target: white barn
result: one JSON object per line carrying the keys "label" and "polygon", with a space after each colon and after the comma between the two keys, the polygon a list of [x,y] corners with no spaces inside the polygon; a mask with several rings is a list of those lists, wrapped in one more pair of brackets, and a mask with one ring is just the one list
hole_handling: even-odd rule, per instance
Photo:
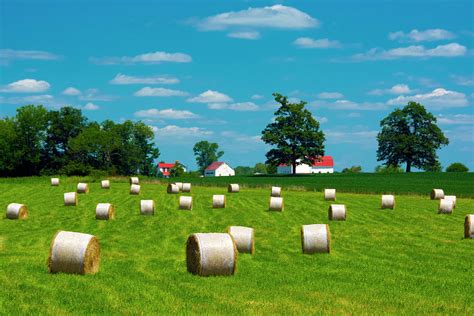
{"label": "white barn", "polygon": [[[319,161],[315,160],[311,166],[307,164],[300,164],[296,166],[296,174],[303,174],[326,173],[334,173],[334,162],[332,156],[322,156]],[[286,165],[282,164],[277,167],[277,174],[292,174],[293,168],[291,165]],[[298,163],[301,160],[297,160]]]}
{"label": "white barn", "polygon": [[204,176],[206,177],[217,176],[235,176],[235,171],[228,165],[224,162],[214,162],[206,168],[204,172]]}

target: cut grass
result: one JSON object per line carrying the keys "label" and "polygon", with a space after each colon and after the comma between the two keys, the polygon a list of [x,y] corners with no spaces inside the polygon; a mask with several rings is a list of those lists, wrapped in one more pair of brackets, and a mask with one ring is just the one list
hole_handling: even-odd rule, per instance
{"label": "cut grass", "polygon": [[[75,180],[62,178],[60,187],[51,187],[48,178],[30,179],[3,179],[0,183],[0,204],[3,212],[9,202],[26,203],[29,208],[29,218],[24,221],[0,219],[0,314],[154,314],[158,313],[243,314],[349,314],[474,314],[472,299],[474,285],[472,281],[474,240],[463,239],[464,215],[474,212],[474,200],[459,198],[453,215],[437,215],[438,201],[429,201],[429,190],[422,196],[397,196],[396,210],[380,210],[380,195],[337,194],[337,203],[346,204],[348,214],[346,222],[329,222],[327,216],[328,202],[324,201],[322,193],[284,190],[285,212],[267,212],[270,190],[242,188],[239,194],[228,194],[225,187],[192,187],[193,211],[178,211],[178,195],[168,195],[164,185],[143,183],[140,196],[129,195],[129,183],[111,183],[110,191],[101,189],[99,183],[90,183],[90,194],[79,196],[79,206],[63,207],[63,193],[75,190]],[[240,254],[236,275],[229,277],[198,277],[186,272],[185,243],[189,235],[196,232],[224,232],[231,224],[255,228],[255,255]],[[100,271],[95,275],[48,274],[46,265],[51,239],[59,229],[93,234],[98,237],[102,250]],[[331,254],[302,255],[300,233],[301,224],[329,223],[333,241]],[[107,202],[116,205],[116,220],[95,221],[95,205]],[[154,199],[156,203],[155,216],[141,216],[139,210],[140,199]],[[212,194],[226,194],[228,203],[225,209],[212,209]]]}

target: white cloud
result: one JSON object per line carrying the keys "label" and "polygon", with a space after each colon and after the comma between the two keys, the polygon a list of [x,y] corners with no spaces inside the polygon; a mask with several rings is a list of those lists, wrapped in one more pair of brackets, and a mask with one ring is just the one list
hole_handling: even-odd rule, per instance
{"label": "white cloud", "polygon": [[161,51],[156,52],[148,53],[138,55],[131,57],[127,56],[117,57],[108,57],[96,58],[94,57],[89,60],[95,63],[107,65],[120,64],[136,64],[134,63],[143,64],[155,64],[167,62],[184,63],[188,63],[192,61],[191,56],[183,53],[169,53]]}
{"label": "white cloud", "polygon": [[451,43],[449,44],[436,46],[436,48],[428,49],[421,45],[414,45],[406,47],[403,47],[386,50],[374,48],[365,53],[353,55],[353,59],[357,61],[372,60],[391,60],[401,58],[417,58],[440,57],[456,57],[466,55],[467,51],[466,47],[457,43]]}
{"label": "white cloud", "polygon": [[130,76],[119,73],[109,82],[112,84],[124,85],[137,84],[175,84],[179,83],[179,79],[173,77],[165,76],[154,76],[146,77],[134,76]]}
{"label": "white cloud", "polygon": [[62,93],[62,94],[67,95],[75,96],[76,95],[80,95],[81,93],[81,91],[76,88],[72,87],[69,87],[65,89]]}
{"label": "white cloud", "polygon": [[405,94],[414,92],[414,91],[410,89],[408,85],[404,84],[397,84],[388,89],[376,89],[369,92],[368,93],[368,94],[373,95],[394,94]]}
{"label": "white cloud", "polygon": [[455,37],[455,35],[447,30],[439,29],[429,29],[422,31],[416,30],[418,29],[414,29],[408,33],[404,33],[403,31],[399,31],[391,33],[389,33],[389,39],[393,40],[408,41],[414,42],[431,41],[436,41],[440,40],[451,39]]}
{"label": "white cloud", "polygon": [[342,93],[336,92],[322,92],[318,94],[318,97],[321,99],[340,99],[344,97]]}
{"label": "white cloud", "polygon": [[389,105],[403,105],[411,101],[418,102],[422,104],[427,107],[438,109],[445,108],[459,107],[463,107],[468,106],[468,102],[465,94],[458,92],[454,91],[450,91],[442,88],[437,88],[431,92],[424,94],[418,94],[410,96],[399,96],[395,98],[391,99],[386,103]]}
{"label": "white cloud", "polygon": [[328,122],[329,121],[327,117],[320,117],[316,116],[314,117],[319,123],[323,124]]}
{"label": "white cloud", "polygon": [[189,119],[198,118],[199,116],[189,111],[183,110],[166,109],[160,110],[153,108],[154,109],[143,110],[135,112],[134,115],[138,117],[145,118],[150,118],[171,119]]}
{"label": "white cloud", "polygon": [[255,40],[260,39],[260,33],[256,31],[249,31],[245,32],[232,32],[227,34],[227,37],[234,38],[251,40]]}
{"label": "white cloud", "polygon": [[87,101],[103,101],[107,102],[108,101],[112,101],[115,97],[107,95],[101,94],[99,90],[94,88],[90,89],[87,89],[84,94],[79,97],[80,100]]}
{"label": "white cloud", "polygon": [[60,56],[47,52],[43,51],[31,50],[22,50],[4,49],[0,49],[0,60],[25,60],[29,59],[34,60],[55,60],[60,59]]}
{"label": "white cloud", "polygon": [[264,97],[263,95],[255,94],[251,96],[251,99],[256,100],[264,98]]}
{"label": "white cloud", "polygon": [[231,102],[232,98],[224,94],[217,91],[209,90],[208,90],[204,92],[195,97],[190,98],[187,100],[188,102],[207,103],[222,103]]}
{"label": "white cloud", "polygon": [[134,96],[143,97],[155,96],[164,97],[180,96],[184,96],[188,95],[188,93],[183,91],[163,88],[158,88],[144,87],[134,93]]}
{"label": "white cloud", "polygon": [[341,47],[341,43],[339,41],[335,40],[330,40],[326,38],[322,39],[314,39],[306,37],[300,37],[293,42],[293,44],[301,48],[318,48],[322,49],[333,48],[337,48]]}
{"label": "white cloud", "polygon": [[169,125],[162,128],[157,128],[159,127],[153,126],[152,128],[154,132],[160,141],[160,137],[167,138],[176,138],[180,139],[187,138],[195,138],[200,137],[209,136],[213,134],[213,132],[202,128],[196,127],[181,127],[174,125]]}
{"label": "white cloud", "polygon": [[383,110],[387,109],[387,105],[383,103],[379,102],[372,103],[368,102],[364,102],[360,103],[347,100],[337,100],[333,102],[329,102],[324,100],[320,101],[321,100],[317,100],[310,103],[309,105],[316,108],[325,108],[333,110],[351,110],[370,111],[374,111]]}
{"label": "white cloud", "polygon": [[0,96],[0,103],[14,104],[18,105],[35,104],[49,105],[53,102],[54,98],[52,95],[35,95],[31,96],[17,97],[4,98]]}
{"label": "white cloud", "polygon": [[99,110],[100,108],[99,106],[90,102],[88,103],[83,107],[81,108],[84,110],[92,111]]}
{"label": "white cloud", "polygon": [[0,92],[15,93],[35,93],[47,91],[50,87],[49,83],[45,81],[32,79],[22,79],[24,80],[19,80],[11,83],[1,88],[0,87]]}
{"label": "white cloud", "polygon": [[220,135],[226,138],[230,138],[234,141],[239,143],[243,143],[247,145],[249,145],[249,143],[253,143],[264,144],[262,140],[261,139],[261,135],[252,135],[254,136],[241,134],[234,131],[221,131]]}
{"label": "white cloud", "polygon": [[468,77],[453,75],[451,77],[456,84],[463,86],[474,86],[474,76],[471,74],[472,77]]}
{"label": "white cloud", "polygon": [[212,103],[208,104],[208,108],[210,109],[219,110],[224,110],[245,111],[255,111],[260,110],[258,106],[252,102],[240,102],[238,103],[234,103],[230,104],[224,103]]}
{"label": "white cloud", "polygon": [[320,24],[318,20],[299,10],[291,7],[280,5],[274,5],[260,8],[248,8],[247,10],[227,12],[208,17],[201,21],[197,26],[202,30],[223,30],[232,27],[262,27],[284,29],[300,29],[316,27]]}
{"label": "white cloud", "polygon": [[370,130],[366,127],[355,126],[355,127],[349,129],[345,128],[339,129],[328,129],[324,131],[328,143],[333,144],[349,143],[362,144],[373,144],[376,142],[376,138],[378,131],[374,130]]}
{"label": "white cloud", "polygon": [[437,121],[439,124],[446,125],[473,125],[474,123],[474,115],[470,114],[461,114],[445,115],[441,115],[441,114],[437,116]]}

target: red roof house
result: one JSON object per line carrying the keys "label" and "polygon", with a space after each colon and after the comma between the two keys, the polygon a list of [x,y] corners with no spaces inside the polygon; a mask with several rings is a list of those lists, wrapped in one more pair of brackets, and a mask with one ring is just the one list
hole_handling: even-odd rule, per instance
{"label": "red roof house", "polygon": [[[175,163],[170,163],[160,162],[158,165],[158,167],[161,173],[164,177],[169,177],[170,173],[170,170],[174,167]],[[184,168],[186,172],[186,168],[184,166]]]}
{"label": "red roof house", "polygon": [[[317,159],[313,159],[311,166],[307,164],[300,164],[296,166],[296,173],[299,174],[323,173],[334,173],[334,159],[330,156],[324,156]],[[280,164],[277,169],[277,173],[282,174],[292,174],[293,167],[290,165]]]}
{"label": "red roof house", "polygon": [[235,175],[235,171],[228,165],[224,162],[212,162],[204,171],[204,176],[233,176]]}

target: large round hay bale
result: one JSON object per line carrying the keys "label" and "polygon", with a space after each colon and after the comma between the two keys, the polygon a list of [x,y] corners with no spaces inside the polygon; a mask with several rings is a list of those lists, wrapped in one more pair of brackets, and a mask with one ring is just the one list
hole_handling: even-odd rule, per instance
{"label": "large round hay bale", "polygon": [[182,187],[181,191],[184,193],[190,193],[191,191],[191,183],[182,183]]}
{"label": "large round hay bale", "polygon": [[431,194],[430,193],[431,200],[438,200],[444,198],[444,191],[441,189],[432,189]]}
{"label": "large round hay bale", "polygon": [[178,187],[179,191],[182,191],[183,185],[183,183],[181,182],[175,182],[174,185],[175,183]]}
{"label": "large round hay bale", "polygon": [[89,188],[87,183],[78,183],[77,186],[77,193],[87,193],[89,192]]}
{"label": "large round hay bale", "polygon": [[140,214],[143,215],[154,215],[155,207],[155,205],[154,200],[141,200],[140,205]]}
{"label": "large round hay bale", "polygon": [[137,177],[130,177],[130,185],[134,184],[138,185],[139,183],[139,178]]}
{"label": "large round hay bale", "polygon": [[231,193],[238,193],[240,190],[239,184],[229,184],[228,187],[228,192]]}
{"label": "large round hay bale", "polygon": [[381,202],[381,208],[384,209],[394,209],[395,207],[395,199],[394,195],[382,195]]}
{"label": "large round hay bale", "polygon": [[6,214],[6,218],[11,219],[26,219],[28,216],[28,209],[26,205],[17,203],[10,203],[7,207]]}
{"label": "large round hay bale", "polygon": [[110,187],[110,181],[108,180],[102,180],[101,183],[101,188],[104,189],[109,189]]}
{"label": "large round hay bale", "polygon": [[444,199],[451,200],[453,201],[453,208],[456,208],[456,203],[457,199],[456,196],[452,195],[446,195],[445,194]]}
{"label": "large round hay bale", "polygon": [[201,276],[221,276],[232,275],[236,272],[238,253],[235,244],[230,234],[224,233],[195,233],[188,237],[186,248],[186,252],[187,270],[191,273]]}
{"label": "large round hay bale", "polygon": [[226,206],[226,196],[224,195],[213,195],[213,208],[225,208]]}
{"label": "large round hay bale", "polygon": [[186,210],[192,210],[192,197],[190,196],[180,196],[179,201],[179,209]]}
{"label": "large round hay bale", "polygon": [[96,219],[103,220],[115,219],[115,210],[112,204],[108,203],[98,203],[96,207]]}
{"label": "large round hay bale", "polygon": [[167,189],[167,193],[172,194],[178,194],[179,192],[179,187],[175,184],[168,184]]}
{"label": "large round hay bale", "polygon": [[272,186],[271,191],[271,196],[274,197],[281,197],[281,187],[276,187]]}
{"label": "large round hay bale", "polygon": [[60,182],[60,179],[58,178],[51,178],[51,185],[54,186],[59,186]]}
{"label": "large round hay bale", "polygon": [[454,201],[452,200],[444,199],[440,199],[438,214],[452,214],[454,206]]}
{"label": "large round hay bale", "polygon": [[282,197],[270,197],[269,210],[272,211],[283,211],[284,209],[284,202]]}
{"label": "large round hay bale", "polygon": [[254,229],[249,227],[237,226],[231,226],[228,228],[228,232],[232,237],[239,253],[247,253],[254,254]]}
{"label": "large round hay bale", "polygon": [[99,271],[100,257],[100,246],[96,237],[92,235],[74,232],[63,231],[59,231],[54,237],[52,241],[48,261],[48,268],[50,273],[56,273],[61,272],[65,273],[88,274],[93,274]]}
{"label": "large round hay bale", "polygon": [[132,184],[130,188],[130,194],[135,195],[139,195],[140,193],[140,185],[134,184]]}
{"label": "large round hay bale", "polygon": [[474,239],[474,214],[469,214],[465,216],[464,231],[464,237]]}
{"label": "large round hay bale", "polygon": [[346,219],[346,209],[345,205],[341,204],[331,204],[328,211],[328,216],[329,220],[340,220],[345,221]]}
{"label": "large round hay bale", "polygon": [[64,193],[64,205],[67,206],[77,206],[78,202],[78,196],[76,192],[67,192],[69,193]]}
{"label": "large round hay bale", "polygon": [[336,189],[325,189],[324,192],[324,197],[326,201],[335,201],[336,199]]}
{"label": "large round hay bale", "polygon": [[307,254],[320,253],[330,253],[331,240],[331,236],[328,224],[312,224],[310,225],[302,225],[301,230],[301,237],[302,249],[303,253]]}

